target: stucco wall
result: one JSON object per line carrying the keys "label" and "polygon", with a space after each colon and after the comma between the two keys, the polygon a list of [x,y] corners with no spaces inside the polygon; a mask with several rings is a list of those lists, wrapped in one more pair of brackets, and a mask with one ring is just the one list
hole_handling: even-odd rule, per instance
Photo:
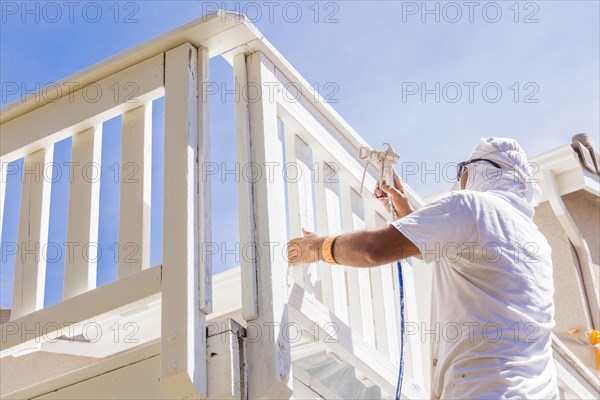
{"label": "stucco wall", "polygon": [[563,196],[563,200],[568,210],[586,241],[590,252],[592,263],[591,267],[596,279],[596,282],[600,282],[600,197],[594,195],[584,190],[580,190]]}
{"label": "stucco wall", "polygon": [[573,327],[589,327],[589,314],[587,304],[583,294],[583,289],[577,256],[575,251],[548,202],[544,202],[537,207],[535,212],[534,221],[547,239],[552,249],[552,255],[555,290],[555,316],[556,324],[554,332],[564,332]]}

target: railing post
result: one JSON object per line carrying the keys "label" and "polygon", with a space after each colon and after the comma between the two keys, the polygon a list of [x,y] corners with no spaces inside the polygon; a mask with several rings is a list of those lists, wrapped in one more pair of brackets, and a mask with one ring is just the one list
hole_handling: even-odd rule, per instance
{"label": "railing post", "polygon": [[164,215],[163,234],[161,357],[161,383],[166,398],[194,397],[207,395],[205,314],[201,310],[199,281],[203,264],[199,260],[198,223],[196,209],[198,205],[198,191],[203,191],[202,182],[198,180],[198,136],[205,137],[209,134],[203,128],[199,133],[198,114],[198,98],[197,49],[187,43],[166,52],[165,69]]}
{"label": "railing post", "polygon": [[240,61],[234,67],[236,82],[247,81],[247,86],[236,85],[236,99],[247,102],[247,108],[236,106],[237,121],[248,120],[247,129],[237,133],[243,135],[248,134],[248,141],[238,140],[238,154],[245,154],[249,150],[243,144],[248,142],[250,146],[249,160],[255,168],[251,180],[250,204],[239,202],[240,210],[251,210],[250,232],[240,227],[241,246],[254,245],[262,251],[253,258],[255,275],[244,273],[242,277],[243,291],[249,290],[256,285],[258,317],[248,323],[249,336],[258,329],[260,340],[248,340],[248,366],[249,398],[289,398],[292,394],[291,354],[289,336],[284,332],[288,327],[287,291],[286,284],[287,262],[282,253],[287,240],[285,218],[285,194],[283,176],[283,157],[281,143],[278,136],[277,109],[271,85],[275,82],[274,67],[262,53],[258,52],[245,57],[245,69]]}

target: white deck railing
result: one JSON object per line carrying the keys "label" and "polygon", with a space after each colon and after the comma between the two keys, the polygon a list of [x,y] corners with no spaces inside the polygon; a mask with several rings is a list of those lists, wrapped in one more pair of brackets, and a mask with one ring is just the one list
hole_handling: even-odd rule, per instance
{"label": "white deck railing", "polygon": [[[119,234],[120,248],[131,244],[139,250],[136,262],[119,258],[118,280],[96,289],[96,266],[91,257],[71,259],[65,266],[63,302],[44,308],[45,261],[39,254],[48,236],[50,182],[27,173],[23,182],[11,322],[2,325],[2,353],[7,354],[33,338],[21,333],[39,323],[73,324],[153,296],[161,296],[161,383],[167,396],[207,395],[205,331],[201,327],[212,308],[210,261],[204,263],[204,243],[210,242],[210,184],[198,178],[209,154],[208,105],[204,91],[209,80],[208,57],[222,55],[233,64],[236,92],[237,155],[240,166],[252,165],[253,179],[239,181],[240,249],[251,243],[252,256],[242,256],[242,308],[245,324],[258,326],[265,340],[247,342],[249,394],[251,398],[292,396],[292,355],[288,322],[292,321],[307,329],[315,329],[331,354],[352,364],[363,383],[379,385],[385,395],[393,395],[397,377],[399,355],[397,270],[391,264],[371,269],[307,265],[288,271],[283,249],[289,238],[300,235],[300,226],[326,234],[385,225],[387,213],[377,201],[358,192],[363,168],[356,151],[367,143],[326,103],[248,21],[236,14],[218,12],[129,50],[65,80],[78,83],[83,88],[49,103],[50,95],[13,103],[2,110],[0,138],[0,166],[24,156],[24,170],[52,165],[54,143],[72,135],[72,162],[101,164],[102,122],[122,114],[122,166],[132,162],[141,170],[135,183],[121,184]],[[159,267],[149,268],[150,224],[151,116],[152,102],[163,95],[165,102],[163,263]],[[98,242],[99,182],[75,177],[70,184],[67,240],[83,243]],[[425,396],[421,346],[416,335],[407,342],[407,396]],[[404,277],[408,320],[417,321],[415,290],[410,267],[406,267]],[[106,94],[133,82],[134,96],[101,96],[97,103],[84,100],[91,85]],[[367,176],[365,193],[371,192],[376,180]],[[0,210],[4,210],[5,187],[0,190]]]}
{"label": "white deck railing", "polygon": [[[301,227],[327,234],[385,226],[388,214],[380,203],[370,195],[376,181],[369,175],[363,193],[359,193],[363,167],[358,158],[358,148],[366,143],[351,131],[320,97],[315,97],[309,86],[296,75],[285,75],[280,66],[273,62],[263,52],[236,55],[233,61],[236,86],[240,91],[237,96],[238,162],[242,165],[253,162],[262,169],[254,171],[261,177],[239,182],[239,205],[251,199],[250,207],[240,207],[241,243],[261,243],[260,254],[268,254],[267,244],[276,246],[286,243],[289,238],[301,236]],[[280,246],[275,248],[274,261],[256,257],[257,263],[248,258],[242,262],[242,269],[245,300],[243,304],[244,319],[255,321],[262,329],[274,320],[285,326],[286,320],[276,318],[287,309],[292,320],[308,330],[316,327],[332,353],[356,367],[358,377],[366,383],[379,385],[385,393],[393,394],[397,377],[399,357],[399,298],[397,268],[391,265],[370,269],[331,266],[324,263],[299,266],[290,271],[294,282],[286,289],[282,283],[291,281],[286,277],[287,263]],[[424,388],[419,339],[408,342],[409,366],[407,392],[414,395]],[[417,321],[413,280],[407,263],[404,280],[407,294],[408,320]],[[265,88],[262,98],[257,99],[250,94],[252,88]],[[268,180],[268,166],[274,176],[287,178]],[[276,331],[271,334],[281,342],[284,334]],[[274,302],[288,294],[289,302]],[[273,313],[256,313],[272,306]],[[252,275],[256,270],[261,271],[256,278]],[[247,87],[249,93],[241,93]]]}

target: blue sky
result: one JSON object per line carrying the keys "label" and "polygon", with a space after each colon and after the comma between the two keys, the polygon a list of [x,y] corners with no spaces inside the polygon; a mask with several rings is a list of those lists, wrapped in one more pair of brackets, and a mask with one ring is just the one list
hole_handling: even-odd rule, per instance
{"label": "blue sky", "polygon": [[[25,92],[58,80],[195,18],[216,7],[245,12],[299,72],[333,102],[333,106],[373,147],[390,140],[403,159],[399,170],[417,192],[425,197],[447,187],[452,183],[439,174],[423,172],[439,170],[447,163],[466,159],[481,136],[508,136],[516,138],[531,157],[570,142],[571,134],[587,132],[599,143],[599,36],[599,1],[478,2],[470,9],[461,2],[344,1],[340,2],[227,2],[167,1],[77,2],[70,11],[65,2],[26,2],[1,1],[2,19],[0,41],[0,80],[2,84],[2,105],[17,99],[23,90],[11,95],[5,90],[12,82],[24,87]],[[104,250],[117,240],[119,189],[109,168],[120,158],[120,117],[104,124],[99,245]],[[238,234],[236,185],[232,178],[213,182],[213,239],[232,248]],[[217,96],[211,104],[212,160],[230,165],[235,161],[233,107],[230,99],[222,103]],[[160,263],[162,166],[162,101],[157,101],[154,110],[152,245],[152,264]],[[68,179],[53,183],[49,240],[56,243],[65,242],[66,206],[68,199]],[[3,244],[16,241],[21,176],[9,176],[3,231]],[[61,300],[64,257],[50,257],[47,268],[46,306]],[[4,253],[0,265],[0,305],[10,307],[15,258]],[[115,278],[115,261],[108,249],[98,264],[98,286]],[[231,83],[231,69],[222,59],[211,60],[211,81]],[[64,162],[70,159],[70,139],[55,145],[55,161]],[[216,272],[238,264],[232,255],[214,262]]]}

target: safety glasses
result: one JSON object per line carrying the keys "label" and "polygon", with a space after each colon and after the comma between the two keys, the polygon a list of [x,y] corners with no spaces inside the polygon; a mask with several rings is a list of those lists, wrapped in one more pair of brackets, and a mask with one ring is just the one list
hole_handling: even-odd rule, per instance
{"label": "safety glasses", "polygon": [[457,165],[457,181],[460,181],[460,178],[466,166],[472,163],[480,161],[484,161],[489,163],[495,167],[497,168],[501,168],[501,165],[491,160],[479,158],[475,158],[477,159],[472,159],[467,161],[459,162]]}

